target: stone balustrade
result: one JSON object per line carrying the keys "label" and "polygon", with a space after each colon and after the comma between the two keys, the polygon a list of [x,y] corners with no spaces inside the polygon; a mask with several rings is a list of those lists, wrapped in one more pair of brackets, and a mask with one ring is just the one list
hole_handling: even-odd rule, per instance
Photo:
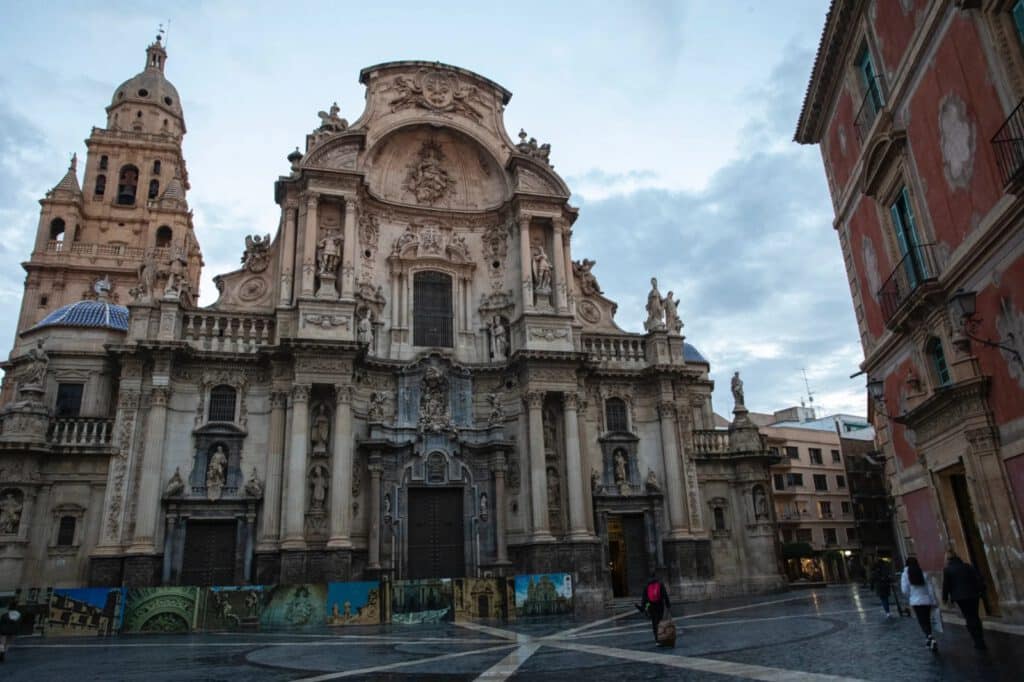
{"label": "stone balustrade", "polygon": [[[134,247],[121,244],[73,242],[59,240],[50,240],[46,244],[42,258],[51,261],[65,260],[71,256],[88,258],[96,260],[103,259],[118,261],[131,260],[140,261],[144,259],[147,249],[140,247]],[[158,263],[166,262],[169,258],[169,250],[165,247],[157,247],[152,249],[154,259]]]}
{"label": "stone balustrade", "polygon": [[588,334],[581,337],[582,350],[590,355],[594,361],[605,363],[642,364],[646,362],[644,337],[637,335],[602,335]]}
{"label": "stone balustrade", "polygon": [[724,430],[692,430],[692,436],[694,453],[698,455],[708,455],[725,454],[730,450],[729,432]]}
{"label": "stone balustrade", "polygon": [[187,312],[183,314],[181,332],[184,340],[194,347],[200,350],[235,353],[255,353],[260,345],[272,343],[274,339],[274,321],[272,317],[243,314],[198,312]]}
{"label": "stone balustrade", "polygon": [[46,441],[51,445],[57,447],[94,447],[107,446],[111,442],[114,420],[109,418],[74,417],[52,420]]}

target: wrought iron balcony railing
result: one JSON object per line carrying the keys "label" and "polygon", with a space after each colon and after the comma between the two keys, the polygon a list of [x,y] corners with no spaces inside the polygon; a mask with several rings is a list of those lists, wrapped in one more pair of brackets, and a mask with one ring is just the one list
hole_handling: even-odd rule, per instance
{"label": "wrought iron balcony railing", "polygon": [[884,93],[884,82],[881,76],[875,76],[867,85],[861,104],[855,117],[854,124],[858,140],[862,143],[866,140],[875,120],[885,104]]}
{"label": "wrought iron balcony railing", "polygon": [[991,140],[1004,187],[1019,178],[1024,170],[1024,100],[1022,100],[1013,111],[995,134]]}
{"label": "wrought iron balcony railing", "polygon": [[938,274],[938,261],[936,255],[936,245],[930,243],[912,246],[896,265],[878,292],[878,298],[886,324],[888,323],[907,300],[923,283],[936,281]]}

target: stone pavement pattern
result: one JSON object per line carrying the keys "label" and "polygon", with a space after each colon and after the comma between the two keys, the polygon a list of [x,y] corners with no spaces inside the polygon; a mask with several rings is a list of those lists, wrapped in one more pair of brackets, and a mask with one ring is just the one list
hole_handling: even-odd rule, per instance
{"label": "stone pavement pattern", "polygon": [[873,594],[850,587],[691,604],[677,620],[680,630],[679,645],[672,651],[653,646],[650,625],[630,607],[594,621],[493,624],[462,623],[427,626],[386,626],[345,629],[339,633],[233,633],[186,636],[123,636],[111,639],[20,639],[0,672],[3,680],[106,680],[308,680],[363,679],[386,680],[589,680],[791,680],[1017,680],[1024,665],[1022,637],[988,631],[989,653],[975,653],[963,627],[947,624],[938,656],[926,651],[917,623],[911,618],[885,620]]}

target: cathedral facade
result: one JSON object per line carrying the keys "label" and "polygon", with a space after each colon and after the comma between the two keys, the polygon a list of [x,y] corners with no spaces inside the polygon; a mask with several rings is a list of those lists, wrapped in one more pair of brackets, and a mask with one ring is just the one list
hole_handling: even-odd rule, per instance
{"label": "cathedral facade", "polygon": [[394,579],[570,572],[579,604],[639,593],[650,571],[660,570],[675,593],[694,596],[765,590],[782,585],[770,509],[769,457],[734,382],[736,417],[728,432],[713,427],[708,362],[684,340],[676,301],[651,282],[644,334],[625,332],[614,323],[616,304],[603,295],[589,259],[572,260],[571,236],[578,214],[550,161],[550,148],[520,132],[515,142],[503,127],[510,92],[479,74],[435,62],[391,62],[362,70],[367,107],[351,125],[331,106],[274,186],[281,217],[275,232],[239,238],[241,267],[214,278],[220,297],[208,308],[197,305],[202,257],[187,201],[188,175],[180,145],[186,129],[178,93],[164,75],[166,52],[159,39],[147,48],[145,69],[115,90],[104,127],[91,130],[82,185],[76,163],[44,199],[13,350],[5,365],[0,443],[0,580],[5,586],[288,584],[383,577]]}

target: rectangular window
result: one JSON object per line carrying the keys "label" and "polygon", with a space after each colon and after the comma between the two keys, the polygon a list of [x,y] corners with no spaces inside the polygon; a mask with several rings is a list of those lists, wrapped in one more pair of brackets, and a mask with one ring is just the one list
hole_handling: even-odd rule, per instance
{"label": "rectangular window", "polygon": [[823,464],[822,451],[820,448],[809,448],[809,456],[811,464]]}
{"label": "rectangular window", "polygon": [[837,533],[835,528],[825,528],[824,531],[825,542],[826,546],[834,546],[838,544]]}
{"label": "rectangular window", "polygon": [[787,476],[787,485],[791,487],[798,486],[803,486],[803,477],[801,473],[788,473]]}
{"label": "rectangular window", "polygon": [[[780,455],[779,448],[776,446],[770,446],[769,448],[769,452],[774,456],[778,456]],[[1021,1],[1024,2],[1024,0]]]}
{"label": "rectangular window", "polygon": [[840,451],[832,448],[831,452],[832,462],[835,463],[841,463],[841,458]]}
{"label": "rectangular window", "polygon": [[1018,39],[1024,47],[1024,0],[1017,0],[1012,7],[1012,16]]}
{"label": "rectangular window", "polygon": [[857,60],[856,64],[865,96],[865,107],[871,108],[867,111],[872,121],[884,104],[879,78],[876,72],[871,54],[868,48],[864,46]]}
{"label": "rectangular window", "polygon": [[924,280],[930,276],[926,266],[917,231],[912,206],[907,188],[903,186],[900,190],[894,203],[890,206],[890,210],[904,272],[907,278],[909,289],[914,290]]}
{"label": "rectangular window", "polygon": [[842,514],[847,515],[851,513],[851,506],[849,502],[843,501],[841,505]]}
{"label": "rectangular window", "polygon": [[774,489],[780,491],[785,489],[785,479],[783,474],[773,474],[773,479]]}
{"label": "rectangular window", "polygon": [[826,475],[822,474],[815,474],[813,477],[814,483],[814,487],[816,491],[828,491],[827,480]]}
{"label": "rectangular window", "polygon": [[415,273],[413,280],[414,286],[413,307],[414,329],[414,346],[453,347],[452,278],[444,273],[429,271]]}
{"label": "rectangular window", "polygon": [[853,543],[857,541],[857,528],[847,528],[846,533],[847,539],[849,543]]}
{"label": "rectangular window", "polygon": [[59,523],[57,543],[58,546],[73,546],[74,542],[76,525],[76,518],[73,516],[62,516]]}
{"label": "rectangular window", "polygon": [[836,485],[838,489],[846,489],[846,483],[845,476],[841,475],[836,475]]}
{"label": "rectangular window", "polygon": [[825,501],[821,501],[819,504],[820,517],[824,519],[825,518],[832,518],[832,513],[831,502]]}
{"label": "rectangular window", "polygon": [[812,533],[811,529],[798,528],[796,531],[796,538],[797,542],[811,543],[813,541],[812,537]]}
{"label": "rectangular window", "polygon": [[55,408],[56,418],[69,418],[78,417],[80,413],[84,384],[78,383],[59,383]]}
{"label": "rectangular window", "polygon": [[605,404],[606,410],[607,431],[612,432],[628,432],[629,428],[628,424],[627,407],[625,401],[619,398],[608,398]]}
{"label": "rectangular window", "polygon": [[782,537],[782,541],[787,544],[793,542],[793,531],[790,529],[784,529],[781,531]]}
{"label": "rectangular window", "polygon": [[785,446],[785,452],[788,457],[792,459],[799,459],[799,452],[797,447],[791,446]]}

